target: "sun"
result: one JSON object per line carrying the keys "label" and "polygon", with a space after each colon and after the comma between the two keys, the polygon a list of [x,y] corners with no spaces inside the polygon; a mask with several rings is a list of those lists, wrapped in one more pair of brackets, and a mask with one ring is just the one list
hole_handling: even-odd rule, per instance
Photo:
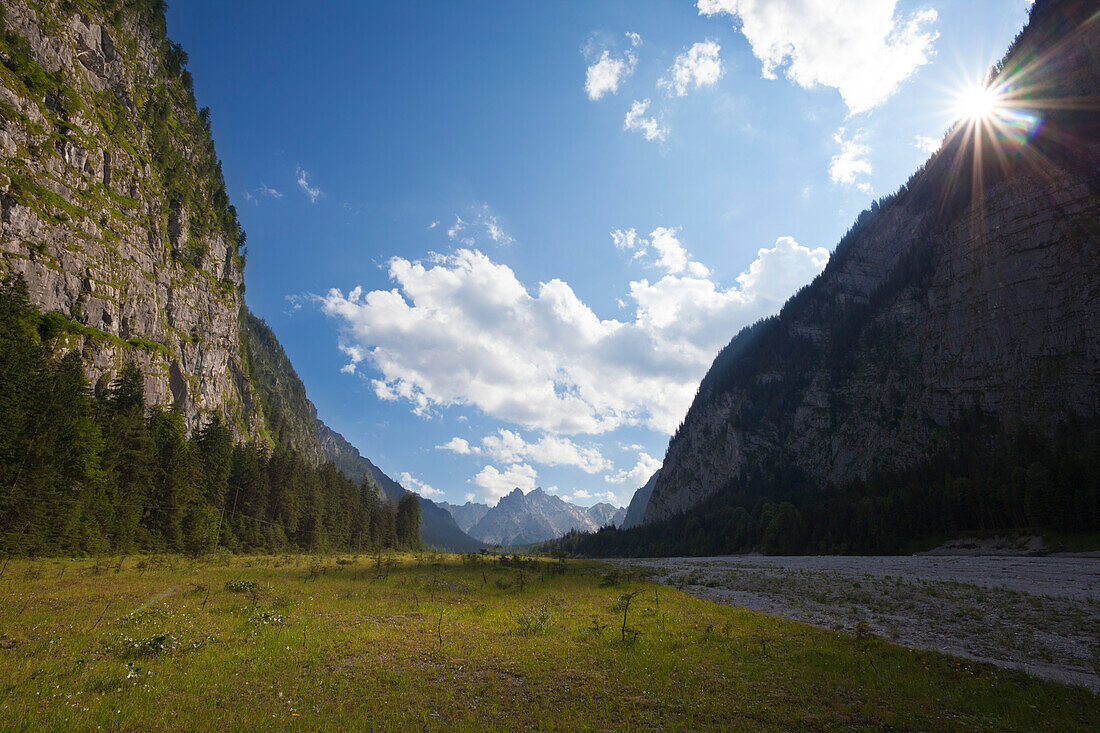
{"label": "sun", "polygon": [[975,84],[964,89],[959,92],[956,99],[956,111],[959,116],[967,120],[976,122],[988,120],[996,116],[1000,102],[1000,97],[995,87],[982,84]]}

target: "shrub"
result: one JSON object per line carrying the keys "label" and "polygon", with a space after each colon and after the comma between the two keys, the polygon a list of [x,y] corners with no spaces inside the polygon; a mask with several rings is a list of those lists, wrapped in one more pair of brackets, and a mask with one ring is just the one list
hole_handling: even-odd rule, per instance
{"label": "shrub", "polygon": [[521,634],[526,635],[532,635],[546,631],[553,625],[553,615],[549,608],[544,604],[540,604],[525,609],[515,618]]}

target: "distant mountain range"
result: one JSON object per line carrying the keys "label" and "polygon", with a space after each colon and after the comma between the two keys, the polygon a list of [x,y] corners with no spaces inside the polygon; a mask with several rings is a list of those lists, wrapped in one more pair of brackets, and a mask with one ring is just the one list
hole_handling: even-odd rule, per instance
{"label": "distant mountain range", "polygon": [[486,504],[478,502],[467,501],[466,503],[461,505],[444,502],[438,502],[439,506],[448,511],[451,515],[456,523],[463,531],[468,533],[477,523],[491,508]]}
{"label": "distant mountain range", "polygon": [[503,497],[494,508],[482,503],[467,502],[463,505],[454,505],[442,502],[437,505],[450,512],[459,528],[475,539],[493,545],[523,545],[558,538],[573,529],[593,531],[608,525],[618,526],[625,518],[627,509],[600,502],[590,507],[577,506],[538,488],[526,494],[518,488]]}

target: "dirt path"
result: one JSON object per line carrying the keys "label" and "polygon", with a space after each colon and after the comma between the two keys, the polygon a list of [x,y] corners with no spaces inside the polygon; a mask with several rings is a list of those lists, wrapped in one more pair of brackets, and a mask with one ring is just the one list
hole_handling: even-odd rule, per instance
{"label": "dirt path", "polygon": [[941,651],[1100,691],[1100,557],[913,556],[883,557],[821,556],[796,557],[732,556],[697,558],[664,558],[617,561],[621,564],[659,569],[662,582],[678,586],[700,597],[850,633],[871,633],[908,647]]}

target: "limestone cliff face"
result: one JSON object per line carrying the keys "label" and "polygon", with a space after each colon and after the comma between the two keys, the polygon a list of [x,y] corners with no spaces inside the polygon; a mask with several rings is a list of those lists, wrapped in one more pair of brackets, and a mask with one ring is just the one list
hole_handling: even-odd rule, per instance
{"label": "limestone cliff face", "polygon": [[241,361],[242,257],[238,247],[239,229],[228,199],[209,132],[208,112],[196,109],[182,50],[164,38],[163,14],[150,3],[44,3],[4,0],[0,79],[0,271],[21,273],[37,306],[72,318],[68,338],[59,348],[81,350],[91,382],[104,389],[124,360],[134,360],[145,374],[147,401],[181,409],[188,430],[195,430],[214,410],[224,413],[239,438],[259,436],[264,425]]}
{"label": "limestone cliff face", "polygon": [[[1053,101],[1037,134],[1022,145],[1000,140],[1001,158],[987,138],[980,144],[962,134],[950,140],[900,192],[864,214],[839,246],[825,271],[786,305],[780,315],[745,330],[717,357],[667,454],[645,513],[646,523],[667,518],[759,471],[799,470],[822,485],[838,485],[873,472],[901,471],[930,455],[940,441],[951,441],[950,426],[974,407],[997,416],[1005,427],[1047,429],[1072,413],[1087,417],[1100,416],[1100,145],[1094,103],[1100,93],[1100,23],[1088,22],[1089,3],[1039,1],[1029,26],[1006,61],[1007,72],[1027,67],[1023,80],[1038,97]],[[976,145],[983,156],[975,165]]]}

